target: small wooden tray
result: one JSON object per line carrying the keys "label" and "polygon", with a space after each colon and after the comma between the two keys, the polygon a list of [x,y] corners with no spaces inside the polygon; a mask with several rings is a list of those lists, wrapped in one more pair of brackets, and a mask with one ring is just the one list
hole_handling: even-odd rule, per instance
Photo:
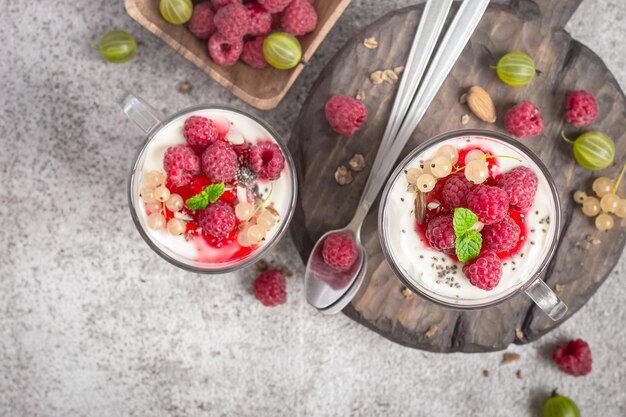
{"label": "small wooden tray", "polygon": [[315,31],[299,38],[303,49],[302,63],[287,72],[271,68],[261,69],[254,69],[240,62],[230,67],[215,65],[208,56],[207,41],[198,40],[184,25],[171,25],[160,16],[159,6],[160,0],[125,0],[125,6],[128,14],[141,25],[161,39],[183,56],[194,64],[243,101],[261,110],[268,110],[277,106],[300,74],[304,67],[348,5],[351,0],[315,0],[314,5],[318,15],[318,26]]}
{"label": "small wooden tray", "polygon": [[[599,57],[583,45],[573,40],[563,27],[582,0],[517,0],[508,5],[491,4],[465,49],[404,150],[402,157],[425,140],[443,132],[463,128],[483,128],[503,131],[502,116],[514,103],[531,99],[541,110],[545,125],[544,134],[524,141],[552,171],[562,203],[562,233],[557,252],[546,272],[546,282],[558,291],[569,308],[567,319],[585,304],[608,276],[620,257],[626,243],[625,222],[616,219],[616,226],[608,232],[599,232],[573,201],[572,194],[577,188],[590,192],[592,178],[602,175],[612,177],[620,166],[593,173],[576,165],[570,146],[559,138],[562,129],[572,138],[586,130],[602,130],[615,140],[617,165],[626,161],[626,99],[615,79]],[[354,213],[371,168],[390,113],[397,85],[370,83],[368,75],[375,70],[391,68],[404,64],[423,9],[420,5],[392,12],[366,28],[346,44],[321,74],[304,105],[294,128],[289,145],[297,170],[300,196],[291,226],[295,243],[305,262],[315,241],[326,231],[346,226]],[[381,250],[377,228],[378,209],[376,203],[362,227],[362,238],[368,257],[368,272],[360,291],[344,312],[351,318],[397,343],[421,349],[440,352],[474,352],[504,349],[511,343],[523,344],[539,338],[564,322],[553,322],[523,294],[491,308],[473,311],[459,311],[439,306],[419,296],[409,299],[402,297],[402,284],[392,271]],[[324,114],[324,104],[334,94],[355,95],[360,89],[365,90],[365,103],[369,111],[368,122],[358,133],[348,139],[331,131]],[[501,83],[489,66],[505,53],[517,50],[530,53],[542,73],[526,87],[512,88]],[[595,94],[599,107],[599,120],[585,129],[576,129],[563,121],[566,92],[583,88]],[[499,117],[496,125],[489,125],[472,116],[468,124],[462,127],[461,117],[471,112],[458,99],[472,84],[484,87],[494,99]],[[355,152],[365,155],[366,170],[354,174],[354,182],[344,187],[337,184],[332,176],[339,165],[345,165]],[[363,47],[363,39],[374,36],[380,46],[372,51]],[[599,237],[599,244],[592,244],[586,236]]]}

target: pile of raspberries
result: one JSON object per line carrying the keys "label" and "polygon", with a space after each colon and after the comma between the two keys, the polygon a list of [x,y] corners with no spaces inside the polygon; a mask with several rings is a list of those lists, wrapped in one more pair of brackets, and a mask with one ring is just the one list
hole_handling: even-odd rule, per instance
{"label": "pile of raspberries", "polygon": [[316,30],[318,19],[317,14],[310,0],[257,0],[253,1],[237,0],[209,0],[195,4],[192,16],[188,24],[189,30],[197,37],[202,40],[208,40],[208,50],[211,58],[217,65],[228,66],[233,65],[240,59],[245,63],[254,68],[263,68],[268,66],[263,54],[263,43],[267,35],[274,30],[281,30],[296,36],[301,36]]}
{"label": "pile of raspberries", "polygon": [[[468,208],[478,216],[479,221],[485,225],[482,231],[483,245],[479,256],[463,266],[463,272],[473,286],[489,291],[499,284],[502,274],[502,263],[497,253],[506,252],[516,247],[520,238],[520,228],[510,216],[510,210],[524,212],[530,209],[533,204],[538,184],[537,175],[527,167],[517,167],[503,175],[495,186],[471,184],[461,172],[449,177],[442,189],[443,208],[448,209],[459,207]],[[447,254],[453,254],[455,249],[455,237],[452,214],[441,214],[427,221],[426,236],[432,248]]]}

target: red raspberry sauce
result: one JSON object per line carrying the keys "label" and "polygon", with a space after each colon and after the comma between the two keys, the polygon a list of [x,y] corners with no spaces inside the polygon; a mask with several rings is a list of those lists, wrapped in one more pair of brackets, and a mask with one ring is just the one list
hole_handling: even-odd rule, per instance
{"label": "red raspberry sauce", "polygon": [[[422,242],[426,247],[430,247],[426,234],[427,224],[429,220],[440,215],[453,213],[453,211],[443,205],[442,190],[445,184],[450,177],[448,177],[438,180],[433,190],[427,194],[426,201],[427,204],[433,201],[437,201],[441,204],[437,209],[431,210],[426,209],[425,224],[415,224],[416,230]],[[515,247],[509,251],[496,253],[500,259],[505,260],[510,258],[522,249],[527,240],[528,228],[525,222],[526,212],[521,212],[509,209],[509,215],[520,228],[520,239]],[[501,169],[497,162],[497,158],[490,158],[486,160],[489,170],[489,176],[484,184],[488,185],[495,186],[502,175]],[[472,150],[480,150],[487,155],[492,155],[488,150],[475,146],[469,146],[459,151],[459,160],[453,168],[453,171],[459,168],[464,161],[468,152]],[[459,261],[453,253],[450,257],[457,261]]]}

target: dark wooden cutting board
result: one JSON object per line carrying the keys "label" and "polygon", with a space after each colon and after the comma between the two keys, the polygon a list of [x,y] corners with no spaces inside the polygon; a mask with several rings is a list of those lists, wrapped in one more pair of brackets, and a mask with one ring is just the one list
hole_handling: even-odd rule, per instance
{"label": "dark wooden cutting board", "polygon": [[[533,149],[550,169],[557,184],[562,202],[563,229],[558,251],[547,272],[546,281],[554,288],[558,285],[560,295],[569,307],[568,318],[584,305],[608,276],[622,253],[626,240],[622,222],[608,233],[597,232],[592,223],[573,202],[571,195],[577,188],[590,191],[592,179],[599,174],[613,176],[617,167],[594,173],[575,165],[570,145],[559,139],[561,129],[573,137],[585,130],[572,128],[563,121],[565,96],[569,90],[584,89],[594,93],[599,103],[600,118],[586,130],[602,130],[616,140],[616,161],[623,161],[626,149],[626,100],[615,79],[599,57],[564,31],[563,27],[582,0],[518,0],[509,5],[491,4],[463,53],[404,150],[402,157],[420,143],[442,132],[462,128],[483,128],[503,131],[502,116],[515,103],[529,99],[540,108],[546,124],[542,136],[524,140],[524,144]],[[326,231],[346,225],[355,211],[386,124],[397,86],[386,83],[374,85],[369,80],[370,72],[404,65],[412,38],[423,9],[422,4],[389,13],[350,40],[322,72],[303,107],[289,143],[297,167],[300,196],[291,229],[297,247],[305,263],[315,241]],[[382,254],[377,231],[377,204],[365,221],[362,234],[369,258],[368,276],[362,288],[344,313],[361,324],[400,344],[437,352],[476,352],[505,349],[511,342],[523,344],[537,339],[563,322],[553,322],[523,294],[495,307],[478,311],[457,311],[436,305],[420,297],[406,299],[401,292],[403,287],[390,268]],[[332,95],[355,95],[360,90],[365,91],[369,118],[364,128],[348,140],[333,132],[325,120],[324,105]],[[504,85],[489,67],[508,51],[524,51],[533,57],[540,74],[528,86],[515,88]],[[493,126],[471,116],[469,124],[462,126],[461,117],[471,112],[458,99],[472,85],[480,85],[489,92],[498,107],[498,122]],[[350,185],[338,185],[333,177],[336,167],[346,164],[355,152],[365,155],[367,169],[355,175]],[[379,44],[378,49],[366,49],[362,40],[374,36]],[[593,246],[587,240],[589,234],[602,242]]]}

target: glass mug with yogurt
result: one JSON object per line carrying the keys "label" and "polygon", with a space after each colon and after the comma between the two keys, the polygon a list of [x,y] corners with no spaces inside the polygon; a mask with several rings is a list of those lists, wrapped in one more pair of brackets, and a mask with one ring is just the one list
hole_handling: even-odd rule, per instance
{"label": "glass mug with yogurt", "polygon": [[[414,292],[441,305],[457,309],[476,309],[490,307],[523,292],[532,298],[538,306],[554,320],[560,320],[568,310],[566,306],[541,278],[556,250],[559,237],[561,216],[559,199],[555,184],[547,168],[532,151],[514,139],[497,132],[482,130],[460,130],[446,133],[429,140],[416,148],[401,162],[390,177],[382,195],[379,213],[379,233],[384,254],[395,273],[406,286]],[[450,223],[455,211],[445,207],[441,194],[446,182],[454,175],[464,175],[463,167],[470,154],[474,160],[481,155],[487,169],[485,187],[497,187],[499,179],[509,171],[530,169],[536,176],[536,191],[532,205],[521,211],[510,209],[506,221],[512,222],[508,229],[520,230],[514,245],[505,251],[495,253],[502,271],[499,282],[491,288],[481,288],[467,277],[454,249],[436,250],[425,233],[427,220],[447,215]],[[439,179],[434,187],[420,203],[416,202],[420,185],[406,174],[412,171],[418,175],[440,154],[443,147],[455,157],[452,175]],[[488,227],[477,221],[484,236]],[[458,246],[458,234],[454,244]]]}
{"label": "glass mug with yogurt", "polygon": [[247,266],[262,258],[279,240],[286,230],[293,214],[297,195],[295,168],[288,150],[277,134],[262,120],[235,108],[212,105],[190,107],[164,119],[160,118],[155,110],[138,97],[129,94],[120,103],[125,114],[145,132],[146,138],[133,163],[128,184],[128,199],[132,218],[141,236],[154,251],[166,260],[179,267],[196,273],[215,274],[231,272]]}

